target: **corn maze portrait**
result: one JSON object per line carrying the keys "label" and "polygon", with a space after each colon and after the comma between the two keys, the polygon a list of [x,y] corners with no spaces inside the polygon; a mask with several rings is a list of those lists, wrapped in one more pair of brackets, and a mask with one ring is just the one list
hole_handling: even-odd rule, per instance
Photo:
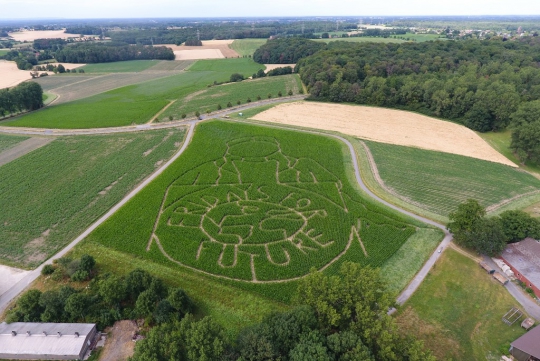
{"label": "corn maze portrait", "polygon": [[[164,190],[163,199],[145,250],[157,247],[163,256],[175,263],[214,276],[253,283],[280,282],[299,278],[308,274],[312,266],[320,270],[328,268],[348,252],[355,252],[354,260],[378,266],[393,254],[414,231],[413,227],[397,220],[371,205],[367,205],[356,191],[346,183],[342,164],[336,164],[337,173],[317,160],[317,153],[310,157],[295,156],[284,151],[280,137],[259,134],[247,135],[240,133],[238,137],[214,141],[222,154],[206,158],[191,169],[182,171]],[[301,144],[291,146],[290,139],[286,139],[289,150]],[[333,142],[333,151],[339,151]],[[329,152],[322,147],[323,154]],[[286,132],[274,131],[279,134]]]}

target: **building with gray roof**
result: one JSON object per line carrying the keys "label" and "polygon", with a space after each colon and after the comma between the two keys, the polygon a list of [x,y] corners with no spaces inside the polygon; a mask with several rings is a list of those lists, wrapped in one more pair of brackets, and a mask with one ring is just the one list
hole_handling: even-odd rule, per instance
{"label": "building with gray roof", "polygon": [[0,323],[0,359],[37,360],[82,360],[87,352],[95,337],[97,332],[95,324],[66,323],[28,323],[19,322],[10,324],[4,323]]}
{"label": "building with gray roof", "polygon": [[528,238],[522,241],[508,245],[506,249],[502,253],[501,257],[510,267],[514,273],[516,278],[522,281],[525,285],[533,290],[537,297],[540,297],[540,243],[532,238]]}
{"label": "building with gray roof", "polygon": [[511,343],[511,347],[510,352],[514,358],[518,361],[531,361],[540,359],[540,327],[537,326],[513,342]]}

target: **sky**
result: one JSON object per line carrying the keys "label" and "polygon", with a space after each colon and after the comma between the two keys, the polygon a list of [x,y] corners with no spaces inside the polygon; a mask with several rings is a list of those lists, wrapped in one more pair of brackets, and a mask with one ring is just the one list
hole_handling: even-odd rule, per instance
{"label": "sky", "polygon": [[366,16],[375,15],[398,16],[427,15],[540,15],[540,0],[381,0],[377,1],[355,0],[274,0],[266,2],[254,0],[91,0],[0,0],[0,20],[39,18],[64,18],[68,19],[93,18],[209,17],[246,17],[253,16],[262,17],[285,16]]}

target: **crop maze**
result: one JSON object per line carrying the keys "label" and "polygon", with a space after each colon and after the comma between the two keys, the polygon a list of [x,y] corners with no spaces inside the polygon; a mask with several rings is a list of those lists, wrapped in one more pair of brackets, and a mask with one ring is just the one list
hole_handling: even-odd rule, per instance
{"label": "crop maze", "polygon": [[[256,283],[279,282],[300,278],[308,274],[312,266],[320,270],[330,267],[352,248],[356,249],[356,257],[367,263],[378,264],[396,250],[415,231],[412,227],[366,208],[359,196],[348,187],[347,191],[339,177],[312,158],[290,156],[285,153],[277,138],[266,136],[253,136],[234,139],[226,142],[226,150],[221,157],[203,163],[183,173],[166,188],[147,247],[149,252],[155,244],[163,255],[172,262],[209,274],[230,279]],[[380,241],[393,243],[384,245]]]}

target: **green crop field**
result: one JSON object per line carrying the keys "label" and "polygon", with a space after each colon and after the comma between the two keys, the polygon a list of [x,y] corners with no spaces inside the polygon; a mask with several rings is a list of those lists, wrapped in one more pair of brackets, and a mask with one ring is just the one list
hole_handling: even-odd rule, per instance
{"label": "green crop field", "polygon": [[451,212],[455,210],[459,204],[470,198],[476,199],[485,207],[491,206],[508,199],[533,192],[537,192],[540,188],[540,180],[529,174],[518,169],[500,164],[462,156],[394,145],[365,141],[371,151],[381,177],[385,184],[396,192],[401,198],[414,205],[445,217]]}
{"label": "green crop field", "polygon": [[190,116],[197,110],[202,114],[207,112],[207,110],[214,112],[218,110],[218,105],[225,109],[229,101],[235,107],[239,101],[243,104],[247,102],[248,98],[252,101],[257,101],[257,96],[260,95],[262,99],[267,99],[269,93],[274,98],[278,97],[278,93],[281,91],[283,96],[287,96],[289,91],[292,91],[296,96],[301,88],[300,78],[296,75],[268,77],[234,83],[230,83],[211,87],[197,92],[177,101],[161,115],[165,119],[172,115],[176,119],[180,119],[182,114]]}
{"label": "green crop field", "polygon": [[231,58],[229,59],[219,59],[199,60],[188,69],[188,71],[193,72],[210,71],[215,72],[224,73],[229,75],[233,73],[240,73],[248,77],[255,73],[260,69],[265,69],[264,65],[259,64],[248,58]]}
{"label": "green crop field", "polygon": [[9,54],[7,53],[11,50],[7,49],[0,49],[0,56],[5,56],[3,55]]}
{"label": "green crop field", "polygon": [[236,51],[239,55],[244,56],[252,56],[255,51],[261,46],[268,41],[265,39],[238,39],[233,42],[230,46],[232,49]]}
{"label": "green crop field", "polygon": [[518,306],[515,299],[495,280],[473,261],[451,249],[447,249],[415,293],[399,312],[397,319],[400,330],[405,334],[414,336],[425,342],[426,347],[433,351],[438,360],[501,360],[501,350],[508,351],[509,344],[525,332],[519,325],[522,319],[510,327],[501,320],[502,316],[513,307]]}
{"label": "green crop field", "polygon": [[250,76],[264,66],[254,62],[250,59],[236,58],[238,59],[226,59],[202,61],[198,61],[186,72],[176,75],[120,88],[69,103],[52,106],[5,122],[4,125],[23,127],[54,128],[60,129],[123,126],[148,122],[157,112],[173,100],[184,97],[191,93],[204,89],[215,81],[219,82],[228,81],[231,74],[236,72],[241,73],[245,76]]}
{"label": "green crop field", "polygon": [[0,152],[1,152],[9,148],[10,148],[20,142],[25,140],[29,138],[29,137],[20,136],[16,136],[0,134]]}
{"label": "green crop field", "polygon": [[39,149],[0,167],[0,238],[0,263],[23,267],[35,267],[63,246],[70,242],[87,227],[116,203],[130,190],[144,178],[155,170],[156,166],[171,156],[183,139],[184,130],[160,130],[142,133],[133,133],[117,135],[62,137]]}
{"label": "green crop field", "polygon": [[[198,126],[190,146],[181,157],[158,178],[88,237],[88,241],[181,269],[189,269],[220,278],[245,282],[252,285],[292,280],[307,274],[312,267],[319,269],[335,268],[345,254],[347,259],[378,267],[396,253],[415,231],[414,227],[393,213],[381,208],[360,196],[348,182],[343,160],[343,146],[335,140],[324,137],[249,125],[213,121],[203,123]],[[277,284],[274,291],[290,290]]]}
{"label": "green crop field", "polygon": [[125,61],[105,63],[91,64],[86,65],[80,69],[84,69],[85,73],[107,73],[130,72],[139,72],[147,69],[152,67],[156,65],[161,61],[157,60],[133,60],[131,61]]}

